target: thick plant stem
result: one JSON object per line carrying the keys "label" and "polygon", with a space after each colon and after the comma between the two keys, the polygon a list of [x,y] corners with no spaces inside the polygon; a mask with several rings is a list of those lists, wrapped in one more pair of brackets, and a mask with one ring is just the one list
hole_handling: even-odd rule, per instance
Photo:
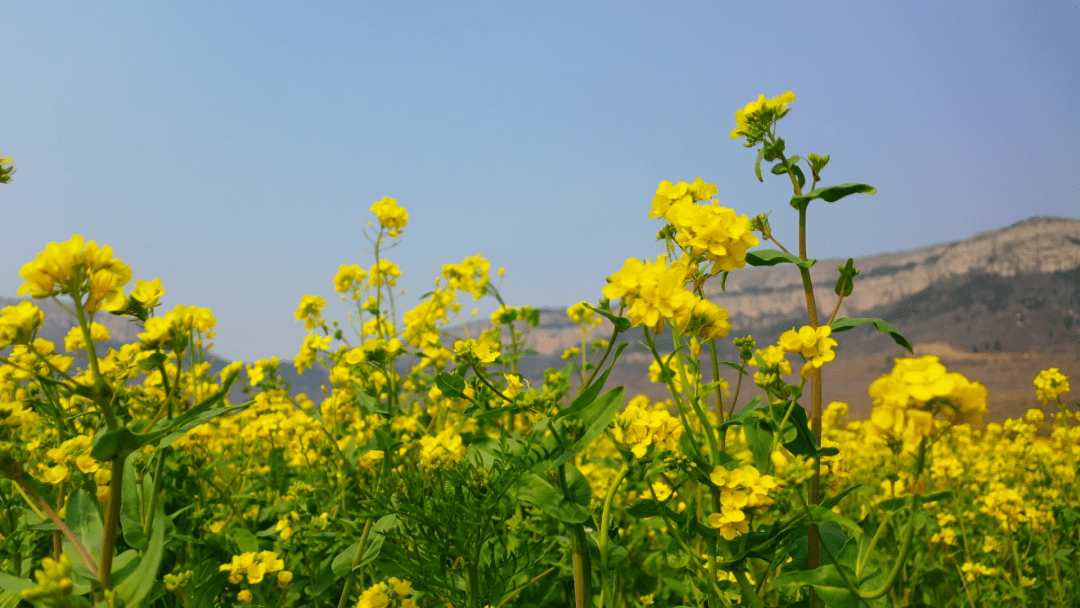
{"label": "thick plant stem", "polygon": [[588,548],[588,544],[583,525],[575,523],[572,527],[572,564],[575,586],[575,608],[592,608],[591,569]]}
{"label": "thick plant stem", "polygon": [[119,527],[124,471],[124,464],[127,457],[124,453],[111,460],[111,473],[109,498],[103,530],[99,572],[99,578],[104,589],[108,590],[112,589],[111,571],[117,532]]}

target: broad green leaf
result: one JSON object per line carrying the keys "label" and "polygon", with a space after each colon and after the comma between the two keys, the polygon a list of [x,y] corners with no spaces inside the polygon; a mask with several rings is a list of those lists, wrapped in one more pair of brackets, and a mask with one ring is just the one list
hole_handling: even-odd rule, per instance
{"label": "broad green leaf", "polygon": [[755,174],[759,181],[763,183],[763,180],[761,170],[761,163],[763,159],[765,153],[764,146],[760,149],[759,149],[755,163]]}
{"label": "broad green leaf", "polygon": [[644,518],[658,516],[663,512],[661,503],[653,499],[649,498],[647,499],[639,499],[632,502],[627,509],[627,513],[633,517]]}
{"label": "broad green leaf", "polygon": [[589,386],[567,407],[559,411],[553,418],[557,420],[572,415],[577,414],[593,403],[603,387],[610,373],[612,368],[609,367],[602,375]]}
{"label": "broad green leaf", "polygon": [[913,352],[913,348],[909,342],[895,327],[883,320],[871,318],[840,318],[833,321],[830,325],[834,333],[846,331],[859,326],[867,324],[871,324],[880,332],[889,334],[896,343],[910,352]]}
{"label": "broad green leaf", "polygon": [[790,202],[792,207],[798,210],[804,209],[811,201],[819,198],[827,202],[831,203],[850,195],[859,193],[872,194],[876,194],[876,188],[865,184],[851,183],[818,188],[802,196],[793,196]]}
{"label": "broad green leaf", "polygon": [[435,378],[436,385],[445,397],[459,397],[464,394],[465,386],[465,380],[459,374],[447,372],[444,372],[437,375]]}
{"label": "broad green leaf", "polygon": [[0,571],[0,589],[19,595],[21,591],[35,587],[36,583],[30,580],[20,578]]}
{"label": "broad green leaf", "polygon": [[240,553],[259,552],[259,547],[258,541],[253,533],[245,529],[236,529],[227,535],[235,542]]}
{"label": "broad green leaf", "polygon": [[773,438],[773,430],[768,422],[761,418],[742,425],[748,447],[753,454],[756,468],[760,471],[768,470]]}
{"label": "broad green leaf", "polygon": [[[78,490],[67,500],[65,522],[69,528],[88,550],[95,563],[100,562],[103,532],[103,524],[94,501],[86,491]],[[90,573],[69,541],[64,537],[63,542],[63,552],[67,555],[75,570],[90,578]]]}
{"label": "broad green leaf", "polygon": [[138,368],[143,371],[150,371],[155,369],[166,361],[167,357],[166,353],[157,352],[138,362]]}
{"label": "broad green leaf", "polygon": [[567,485],[573,501],[581,506],[588,507],[592,498],[592,488],[588,481],[576,466],[569,463],[565,465],[565,472],[567,480]]}
{"label": "broad green leaf", "polygon": [[564,523],[573,524],[583,523],[590,518],[589,512],[584,508],[568,499],[554,486],[532,472],[525,472],[518,481],[518,497],[522,500],[540,508],[542,512],[556,520]]}
{"label": "broad green leaf", "polygon": [[813,259],[803,260],[793,254],[773,249],[766,249],[747,252],[746,257],[746,262],[752,266],[772,266],[783,263],[792,263],[804,268],[808,269],[817,262]]}
{"label": "broad green leaf", "polygon": [[164,553],[164,548],[166,541],[166,527],[169,522],[164,514],[160,500],[153,516],[151,536],[146,550],[141,555],[137,568],[121,582],[115,586],[114,590],[125,606],[132,608],[140,608],[154,586],[155,582],[158,578],[158,572]]}
{"label": "broad green leaf", "polygon": [[[548,465],[548,470],[553,469],[566,462],[589,445],[601,434],[621,408],[624,400],[624,388],[620,386],[602,395],[576,413],[560,420],[567,422],[579,420],[583,427],[583,432]],[[557,421],[552,421],[553,425],[560,423]]]}
{"label": "broad green leaf", "polygon": [[[124,475],[122,483],[122,497],[120,519],[124,541],[130,546],[139,550],[145,550],[149,542],[142,524],[143,515],[140,496],[137,485],[137,476],[132,459],[126,459],[124,463]],[[149,476],[143,476],[142,496],[149,498],[151,487]]]}

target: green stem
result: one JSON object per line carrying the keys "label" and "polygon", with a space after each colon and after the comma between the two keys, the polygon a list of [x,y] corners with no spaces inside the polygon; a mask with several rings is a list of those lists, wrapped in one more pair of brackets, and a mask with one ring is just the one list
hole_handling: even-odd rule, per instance
{"label": "green stem", "polygon": [[600,573],[602,590],[601,607],[611,608],[614,606],[613,587],[608,564],[608,545],[612,503],[618,488],[629,472],[629,463],[623,465],[623,466],[610,486],[604,501],[600,525],[598,547],[600,558]]}
{"label": "green stem", "polygon": [[109,488],[109,498],[102,536],[102,543],[99,572],[99,578],[105,590],[112,590],[111,572],[113,557],[120,517],[124,471],[124,463],[128,455],[121,453],[111,463],[111,476]]}
{"label": "green stem", "polygon": [[355,577],[353,570],[358,564],[363,554],[368,537],[373,523],[370,517],[365,523],[358,548],[350,567],[350,572],[346,579],[344,587],[338,603],[338,608],[344,608],[351,590]]}

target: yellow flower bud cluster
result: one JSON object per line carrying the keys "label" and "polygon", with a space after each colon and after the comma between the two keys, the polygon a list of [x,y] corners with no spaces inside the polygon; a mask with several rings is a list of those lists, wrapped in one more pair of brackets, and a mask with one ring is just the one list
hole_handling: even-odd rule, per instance
{"label": "yellow flower bud cluster", "polygon": [[675,242],[686,251],[695,256],[702,256],[713,263],[709,274],[716,274],[722,271],[730,271],[746,266],[746,251],[760,243],[751,230],[751,222],[746,215],[737,215],[733,209],[722,207],[716,201],[709,204],[698,204],[687,202],[683,199],[672,203],[663,217],[676,228]]}
{"label": "yellow flower bud cluster", "polygon": [[[363,270],[357,265],[346,265],[342,264],[334,278],[335,290],[340,293],[344,293],[353,290],[358,290],[367,276],[367,271]],[[359,299],[358,293],[354,293],[354,299]]]}
{"label": "yellow flower bud cluster", "polygon": [[396,199],[386,197],[374,203],[370,209],[376,216],[381,226],[389,231],[389,236],[394,237],[398,237],[407,225],[408,221],[408,214],[406,210],[398,205]]}
{"label": "yellow flower bud cluster", "polygon": [[[779,346],[771,345],[763,349],[756,350],[755,354],[764,361],[764,368],[754,374],[753,379],[756,385],[763,388],[779,381],[780,376],[792,374],[791,364],[786,358],[786,351]],[[747,365],[755,367],[759,367],[756,357],[748,360]]]}
{"label": "yellow flower bud cluster", "polygon": [[17,427],[21,425],[24,419],[30,414],[30,410],[26,409],[21,401],[4,402],[0,401],[0,426]]}
{"label": "yellow flower bud cluster", "polygon": [[775,501],[769,496],[769,492],[779,487],[779,481],[771,475],[762,475],[753,465],[744,465],[730,470],[718,465],[713,470],[709,478],[721,491],[721,512],[709,514],[708,521],[711,527],[718,530],[726,540],[732,540],[738,536],[749,532],[749,522],[746,512],[761,514]]}
{"label": "yellow flower bud cluster", "polygon": [[639,396],[631,400],[623,411],[616,418],[613,434],[616,441],[628,449],[639,459],[645,457],[650,445],[655,445],[662,450],[675,451],[683,429],[677,417],[672,416],[664,406],[664,401],[650,407],[647,397]]}
{"label": "yellow flower bud cluster", "polygon": [[1033,382],[1036,388],[1036,396],[1045,404],[1051,401],[1058,399],[1060,395],[1070,391],[1071,389],[1068,377],[1061,373],[1058,368],[1050,368],[1040,372]]}
{"label": "yellow flower bud cluster", "polygon": [[[276,553],[269,551],[247,552],[233,557],[231,563],[223,564],[219,567],[219,571],[228,572],[230,583],[237,584],[241,583],[246,576],[248,584],[257,584],[263,581],[267,573],[279,573],[278,578],[282,578],[280,573],[284,572],[284,561],[278,558]],[[291,573],[287,578],[291,579]]]}
{"label": "yellow flower bud cluster", "polygon": [[5,307],[0,312],[0,349],[12,344],[25,343],[29,342],[33,335],[42,325],[44,318],[43,312],[30,302],[22,302],[17,305]]}
{"label": "yellow flower bud cluster", "polygon": [[70,596],[74,588],[72,564],[66,555],[61,554],[57,561],[47,557],[40,561],[41,569],[35,571],[34,575],[37,582],[35,587],[23,590],[21,594],[23,599],[36,605],[61,606],[70,605],[71,600]]}
{"label": "yellow flower bud cluster", "polygon": [[936,415],[952,424],[964,424],[981,425],[987,409],[986,403],[987,389],[981,384],[971,382],[961,374],[948,372],[935,355],[917,358],[897,358],[892,373],[873,381],[868,392],[875,403],[867,429],[871,433],[902,441],[906,452],[914,452],[923,438],[936,434],[934,419]]}
{"label": "yellow flower bud cluster", "polygon": [[27,281],[18,289],[19,296],[28,293],[35,298],[44,298],[62,293],[80,298],[85,295],[84,309],[91,314],[99,310],[102,302],[111,297],[123,297],[122,289],[131,279],[131,269],[114,256],[110,246],[99,247],[95,241],[86,241],[79,235],[73,235],[71,239],[63,243],[51,242],[35,259],[21,267],[20,276]]}
{"label": "yellow flower bud cluster", "polygon": [[580,302],[570,306],[567,310],[567,315],[574,324],[579,325],[595,326],[600,325],[603,321],[602,317],[597,316],[595,312],[585,306],[585,302]]}
{"label": "yellow flower bud cluster", "polygon": [[392,577],[386,582],[380,582],[368,588],[361,594],[356,608],[417,608],[416,602],[408,597],[412,594],[411,582]]}
{"label": "yellow flower bud cluster", "polygon": [[837,341],[829,337],[832,331],[830,326],[822,326],[815,328],[808,326],[804,326],[797,331],[793,328],[780,336],[778,343],[783,351],[800,355],[806,360],[800,372],[802,378],[808,378],[812,373],[814,369],[819,369],[826,363],[835,359],[835,353],[832,349],[837,345]]}
{"label": "yellow flower bud cluster", "polygon": [[456,301],[456,292],[451,289],[436,289],[415,307],[405,313],[402,318],[405,324],[401,337],[417,348],[429,348],[441,346],[438,324],[443,324],[449,321],[448,311],[460,311],[460,305]]}

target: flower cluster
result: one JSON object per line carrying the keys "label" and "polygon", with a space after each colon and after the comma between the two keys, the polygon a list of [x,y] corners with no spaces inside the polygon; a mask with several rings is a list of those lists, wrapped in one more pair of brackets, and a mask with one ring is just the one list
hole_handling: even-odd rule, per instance
{"label": "flower cluster", "polygon": [[411,582],[407,580],[402,580],[392,577],[386,582],[380,582],[366,589],[361,595],[356,608],[417,608],[416,602],[408,597],[412,594]]}
{"label": "flower cluster", "polygon": [[662,450],[675,451],[683,429],[678,418],[671,415],[662,402],[651,408],[646,397],[640,396],[631,400],[623,411],[617,416],[613,430],[614,440],[627,448],[639,459],[645,457],[650,445],[655,445]]}
{"label": "flower cluster", "polygon": [[749,532],[749,523],[746,511],[761,513],[775,501],[768,494],[779,486],[778,480],[770,475],[761,475],[757,468],[751,465],[744,465],[738,468],[730,469],[720,466],[715,467],[710,476],[711,482],[721,490],[721,512],[709,514],[708,521],[711,527],[718,530],[726,540],[732,540],[738,536]]}
{"label": "flower cluster", "polygon": [[35,298],[45,298],[63,293],[79,298],[85,296],[84,309],[91,314],[99,310],[106,299],[124,298],[122,289],[131,279],[131,269],[114,256],[110,246],[99,247],[95,241],[86,241],[79,235],[73,235],[71,239],[63,243],[50,242],[36,258],[22,267],[19,274],[27,281],[18,290],[19,295],[29,294]]}
{"label": "flower cluster", "polygon": [[925,356],[918,358],[897,358],[892,373],[873,381],[868,391],[875,404],[869,421],[871,428],[894,439],[903,441],[905,451],[913,452],[924,437],[935,434],[934,417],[939,416],[952,424],[968,424],[981,425],[986,409],[987,390],[983,385],[971,382],[960,373],[949,373],[936,356]]}
{"label": "flower cluster", "polygon": [[399,236],[407,225],[408,221],[408,214],[405,209],[397,205],[397,200],[389,197],[386,197],[374,203],[370,209],[376,216],[381,226],[389,231],[389,236],[394,237]]}
{"label": "flower cluster", "polygon": [[664,328],[668,319],[687,323],[698,297],[684,287],[688,277],[688,267],[680,261],[669,265],[667,257],[661,257],[655,262],[629,258],[622,269],[610,277],[603,291],[604,298],[611,299],[623,298],[628,307],[625,314],[635,326],[644,325],[658,332]]}
{"label": "flower cluster", "polygon": [[208,332],[217,324],[210,309],[177,305],[174,309],[168,312],[165,316],[148,319],[145,324],[145,332],[138,335],[143,344],[152,347],[168,343],[192,331]]}
{"label": "flower cluster", "polygon": [[0,348],[13,344],[26,343],[30,341],[35,333],[41,326],[44,320],[44,313],[31,302],[22,302],[17,305],[4,307],[0,313]]}
{"label": "flower cluster", "polygon": [[829,337],[832,331],[830,326],[822,326],[816,328],[805,326],[796,331],[794,328],[781,335],[778,342],[783,351],[801,355],[805,361],[800,373],[803,378],[809,377],[815,369],[819,369],[826,363],[835,359],[835,353],[832,349],[837,345],[837,341]]}
{"label": "flower cluster", "polygon": [[292,579],[292,573],[284,569],[284,561],[278,557],[276,553],[269,551],[262,551],[257,553],[253,552],[242,553],[241,555],[233,556],[231,563],[221,565],[218,571],[229,572],[229,581],[234,584],[240,584],[246,576],[248,584],[257,584],[263,581],[266,574],[277,573],[278,582],[285,585]]}
{"label": "flower cluster", "polygon": [[489,282],[488,273],[491,265],[481,254],[464,259],[460,264],[448,264],[441,267],[442,276],[447,280],[448,288],[470,293],[475,301],[487,293],[487,286]]}
{"label": "flower cluster", "polygon": [[1057,399],[1063,394],[1071,390],[1068,377],[1061,373],[1058,368],[1050,368],[1040,372],[1033,382],[1036,388],[1036,395],[1044,404]]}
{"label": "flower cluster", "polygon": [[737,125],[730,135],[734,140],[744,136],[747,140],[745,146],[752,147],[762,140],[772,124],[784,116],[790,110],[785,106],[795,100],[795,94],[789,91],[782,95],[771,99],[766,99],[762,93],[757,100],[750,102],[743,108],[736,111],[735,117]]}
{"label": "flower cluster", "polygon": [[304,321],[306,330],[313,330],[321,324],[321,311],[325,307],[326,303],[322,297],[309,295],[304,295],[294,314],[294,319]]}
{"label": "flower cluster", "polygon": [[71,596],[74,589],[72,564],[66,555],[61,554],[57,561],[47,557],[41,560],[41,569],[33,572],[38,585],[28,589],[24,589],[21,593],[23,599],[36,605],[60,606],[79,605],[73,603]]}

